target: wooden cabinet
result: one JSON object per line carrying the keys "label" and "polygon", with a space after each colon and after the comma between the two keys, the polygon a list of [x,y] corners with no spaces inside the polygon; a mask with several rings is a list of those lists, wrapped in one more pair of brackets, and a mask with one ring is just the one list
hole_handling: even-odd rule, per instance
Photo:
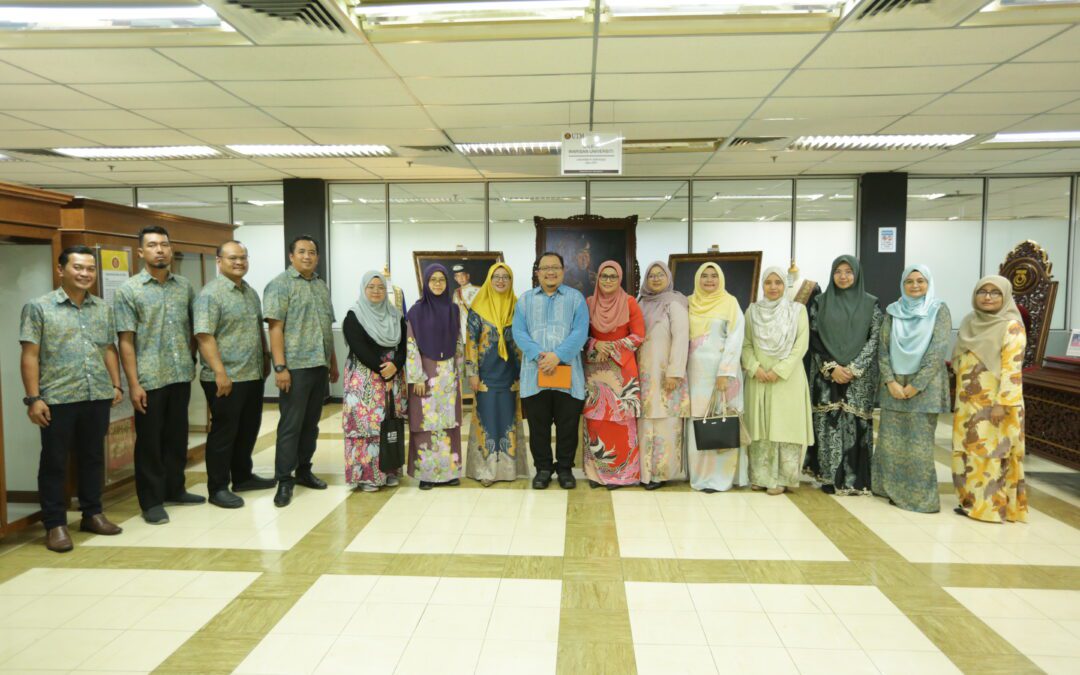
{"label": "wooden cabinet", "polygon": [[1026,451],[1080,470],[1080,359],[1061,357],[1047,357],[1044,366],[1025,371],[1023,382],[1026,417]]}

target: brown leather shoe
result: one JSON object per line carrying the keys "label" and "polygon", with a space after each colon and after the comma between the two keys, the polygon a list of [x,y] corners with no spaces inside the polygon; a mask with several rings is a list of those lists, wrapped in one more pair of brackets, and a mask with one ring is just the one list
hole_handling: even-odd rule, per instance
{"label": "brown leather shoe", "polygon": [[80,526],[80,530],[84,532],[90,532],[96,534],[109,536],[113,535],[117,535],[122,532],[122,528],[108,520],[104,514],[100,513],[89,517],[84,516],[81,521]]}
{"label": "brown leather shoe", "polygon": [[73,545],[67,526],[58,526],[47,530],[45,546],[48,550],[60,553],[69,551],[73,549]]}

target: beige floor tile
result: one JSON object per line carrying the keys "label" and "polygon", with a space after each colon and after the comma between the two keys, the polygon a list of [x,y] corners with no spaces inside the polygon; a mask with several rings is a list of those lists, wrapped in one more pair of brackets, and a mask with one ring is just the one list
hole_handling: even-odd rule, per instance
{"label": "beige floor tile", "polygon": [[878,675],[879,671],[867,655],[861,651],[839,650],[822,648],[818,649],[810,649],[796,648],[788,650],[789,656],[798,666],[799,672],[803,675]]}
{"label": "beige floor tile", "polygon": [[406,648],[395,671],[396,675],[426,675],[431,673],[433,656],[437,655],[439,673],[449,675],[463,675],[475,673],[483,645],[483,640],[445,637],[414,637]]}
{"label": "beige floor tile", "polygon": [[476,667],[476,675],[504,675],[509,672],[518,675],[550,675],[556,672],[558,646],[554,641],[546,642],[511,640],[485,640]]}
{"label": "beige floor tile", "polygon": [[272,634],[265,637],[234,671],[239,675],[308,675],[314,671],[335,642],[335,636],[327,635],[300,635]]}
{"label": "beige floor tile", "polygon": [[412,636],[424,612],[426,605],[415,603],[376,602],[369,601],[362,603],[342,630],[343,635],[362,637],[394,637],[407,638]]}
{"label": "beige floor tile", "polygon": [[768,615],[763,612],[711,611],[699,611],[698,613],[708,644],[712,646],[745,647],[764,647],[771,648],[784,646],[772,624]]}
{"label": "beige floor tile", "polygon": [[[52,631],[28,647],[17,653],[1,664],[0,668],[22,672],[44,669],[73,670],[77,668],[86,660],[103,649],[122,634],[121,630],[85,629],[58,629]],[[58,649],[57,645],[63,645],[63,649]]]}
{"label": "beige floor tile", "polygon": [[799,672],[785,648],[770,648],[735,646],[716,646],[711,648],[715,662],[720,672],[740,673],[747,675],[794,675]]}
{"label": "beige floor tile", "polygon": [[866,651],[891,649],[916,652],[935,652],[939,649],[905,616],[890,615],[850,614],[840,614],[840,619],[862,648]]}
{"label": "beige floor tile", "polygon": [[496,606],[492,612],[485,636],[486,641],[520,641],[556,643],[558,639],[560,619],[560,608],[544,607]]}
{"label": "beige floor tile", "polygon": [[871,660],[883,675],[906,675],[912,673],[918,673],[922,675],[960,675],[961,671],[943,654],[939,652],[917,652],[898,650],[869,650],[868,654]]}
{"label": "beige floor tile", "polygon": [[155,630],[130,630],[123,633],[99,651],[80,664],[79,671],[151,671],[190,637],[193,632],[187,631]]}
{"label": "beige floor tile", "polygon": [[495,606],[559,608],[560,604],[563,582],[557,580],[541,579],[515,579],[505,578],[500,581],[495,601]]}
{"label": "beige floor tile", "polygon": [[625,585],[626,603],[630,611],[673,611],[680,612],[695,611],[695,605],[686,584],[676,583],[647,583],[627,581]]}
{"label": "beige floor tile", "polygon": [[703,646],[708,644],[697,613],[693,611],[629,610],[634,644],[686,645],[699,645]]}
{"label": "beige floor tile", "polygon": [[337,639],[327,652],[314,671],[314,675],[392,675],[408,643],[408,638],[382,636],[377,640],[377,644],[373,645],[372,640],[366,636],[343,635]]}
{"label": "beige floor tile", "polygon": [[704,646],[669,646],[649,644],[635,644],[634,651],[638,675],[667,675],[674,673],[689,675],[717,675],[718,671],[709,648]]}

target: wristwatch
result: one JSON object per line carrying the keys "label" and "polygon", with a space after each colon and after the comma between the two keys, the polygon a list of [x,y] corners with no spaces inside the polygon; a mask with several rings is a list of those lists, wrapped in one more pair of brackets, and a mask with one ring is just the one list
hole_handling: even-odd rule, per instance
{"label": "wristwatch", "polygon": [[23,398],[24,405],[29,406],[38,401],[44,399],[40,394],[36,396],[28,396]]}
{"label": "wristwatch", "polygon": [[275,364],[273,368],[275,373],[279,373],[283,372],[287,370],[287,366],[284,364]]}

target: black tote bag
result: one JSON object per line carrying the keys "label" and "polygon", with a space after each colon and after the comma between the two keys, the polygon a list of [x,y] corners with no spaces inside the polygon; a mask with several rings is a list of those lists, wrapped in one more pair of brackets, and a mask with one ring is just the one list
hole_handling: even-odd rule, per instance
{"label": "black tote bag", "polygon": [[739,448],[742,440],[740,420],[738,414],[727,415],[726,399],[723,403],[720,416],[714,416],[716,391],[714,389],[705,417],[693,421],[696,446],[698,450],[725,450]]}
{"label": "black tote bag", "polygon": [[385,407],[386,413],[380,425],[379,456],[379,469],[384,473],[397,471],[405,462],[405,449],[404,444],[405,438],[404,419],[397,417],[395,412],[393,386],[391,381],[385,392],[387,403]]}

